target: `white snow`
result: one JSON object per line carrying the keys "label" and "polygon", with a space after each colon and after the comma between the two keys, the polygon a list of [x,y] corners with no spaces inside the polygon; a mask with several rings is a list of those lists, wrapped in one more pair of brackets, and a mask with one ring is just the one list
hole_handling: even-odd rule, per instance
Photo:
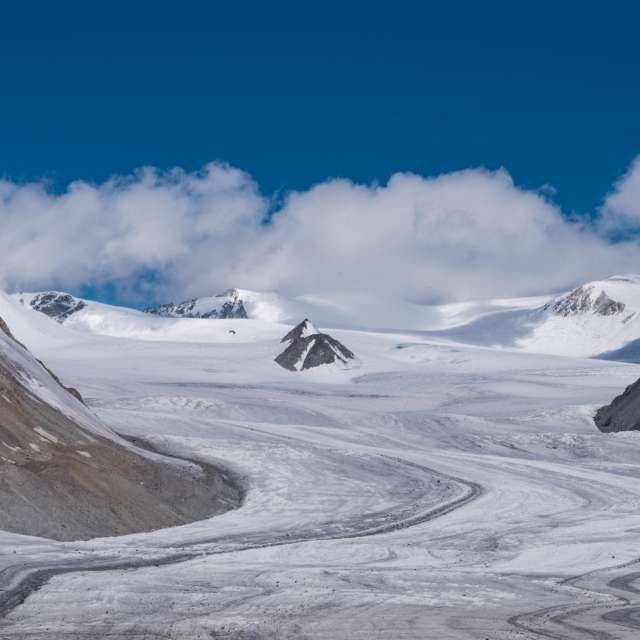
{"label": "white snow", "polygon": [[46,431],[44,428],[40,427],[34,427],[34,431],[39,434],[42,438],[49,441],[53,443],[58,443],[58,438]]}
{"label": "white snow", "polygon": [[302,327],[301,337],[304,338],[308,337],[312,335],[318,334],[320,332],[316,328],[311,321],[305,319],[303,329]]}
{"label": "white snow", "polygon": [[[294,375],[273,363],[283,335],[307,313],[286,325],[265,320],[168,320],[91,304],[75,322],[49,326],[13,310],[17,335],[68,384],[78,387],[102,422],[117,431],[149,439],[161,451],[222,464],[242,477],[249,491],[241,509],[181,527],[128,536],[60,544],[8,533],[0,533],[0,568],[6,588],[40,567],[78,567],[51,579],[4,618],[3,634],[9,637],[101,636],[337,639],[406,638],[535,638],[540,632],[567,639],[584,638],[583,628],[610,638],[631,638],[638,631],[599,617],[601,613],[636,607],[635,595],[610,582],[636,572],[640,524],[640,433],[602,435],[589,416],[640,375],[640,366],[532,352],[538,346],[522,343],[509,348],[461,344],[448,334],[417,332],[413,327],[395,331],[337,330],[325,322],[319,324],[359,356],[358,369],[320,368]],[[433,315],[441,325],[478,331],[477,322],[504,328],[494,316],[526,314],[541,305],[531,300],[450,307]],[[631,283],[606,281],[607,295],[632,307]],[[149,562],[147,567],[83,572],[104,562]],[[158,560],[187,553],[194,556],[186,562],[164,565]],[[591,339],[596,325],[589,325],[578,340]],[[429,519],[446,504],[452,510]]]}

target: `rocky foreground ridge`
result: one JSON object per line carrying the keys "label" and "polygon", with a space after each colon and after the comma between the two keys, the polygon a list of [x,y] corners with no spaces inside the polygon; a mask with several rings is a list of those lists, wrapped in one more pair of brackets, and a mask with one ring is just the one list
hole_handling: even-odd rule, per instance
{"label": "rocky foreground ridge", "polygon": [[98,536],[117,535],[178,525],[225,511],[239,504],[243,492],[222,471],[213,468],[170,459],[143,451],[124,441],[99,422],[83,403],[77,391],[67,387],[14,338],[6,323],[0,319],[0,505],[0,529],[61,540],[84,539]]}

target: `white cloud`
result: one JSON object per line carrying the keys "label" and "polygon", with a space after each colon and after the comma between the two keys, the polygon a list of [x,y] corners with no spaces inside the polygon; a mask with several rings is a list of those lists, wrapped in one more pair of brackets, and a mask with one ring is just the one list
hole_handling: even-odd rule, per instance
{"label": "white cloud", "polygon": [[607,233],[637,231],[640,226],[640,155],[632,163],[629,169],[615,185],[613,191],[606,197],[601,211],[600,224],[602,229]]}
{"label": "white cloud", "polygon": [[478,168],[430,178],[407,174],[395,174],[386,186],[367,187],[344,181],[330,181],[305,192],[291,195],[261,243],[261,286],[303,291],[319,291],[338,287],[355,291],[366,288],[415,300],[454,299],[551,291],[584,279],[640,268],[640,259],[631,245],[611,246],[587,227],[568,222],[542,194],[520,190],[505,171],[490,172]]}
{"label": "white cloud", "polygon": [[[114,285],[124,299],[175,299],[212,293],[229,286],[282,291],[290,294],[340,292],[427,301],[518,295],[556,290],[587,279],[640,270],[640,256],[635,243],[610,243],[596,232],[599,225],[569,222],[542,192],[519,189],[506,172],[473,169],[427,178],[411,174],[395,174],[386,185],[359,185],[346,180],[330,180],[306,191],[289,194],[269,225],[262,224],[269,203],[246,173],[222,164],[210,164],[200,172],[141,170],[131,176],[114,178],[101,185],[75,182],[63,194],[52,194],[43,185],[0,182],[0,286],[16,290]],[[625,219],[639,219],[638,198],[640,166],[637,161],[606,201],[601,224],[623,210]]]}
{"label": "white cloud", "polygon": [[[160,283],[156,286],[170,286],[171,280],[184,281],[187,273],[224,268],[235,259],[235,248],[239,243],[251,243],[266,210],[266,204],[252,180],[244,172],[219,164],[211,164],[198,173],[189,174],[179,170],[163,173],[147,167],[126,178],[116,177],[99,186],[75,181],[63,194],[53,195],[41,184],[17,185],[7,181],[0,182],[0,253],[0,285],[14,289],[50,288],[73,288],[111,283],[124,289],[130,288],[130,281],[149,273],[159,273]],[[202,261],[197,265],[192,263],[192,256]]]}

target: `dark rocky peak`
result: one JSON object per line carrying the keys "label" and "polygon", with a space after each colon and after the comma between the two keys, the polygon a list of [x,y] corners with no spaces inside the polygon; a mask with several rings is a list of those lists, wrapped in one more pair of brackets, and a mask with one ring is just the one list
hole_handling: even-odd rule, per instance
{"label": "dark rocky peak", "polygon": [[68,317],[86,307],[86,303],[78,299],[67,293],[59,292],[43,292],[35,295],[29,303],[32,308],[52,318],[61,323],[65,321]]}
{"label": "dark rocky peak", "polygon": [[548,310],[557,315],[565,317],[583,314],[593,314],[605,316],[609,316],[621,314],[625,308],[625,304],[611,299],[603,289],[596,297],[594,285],[585,285],[575,289],[568,294],[559,298],[544,306],[543,309]]}
{"label": "dark rocky peak", "polygon": [[312,335],[320,333],[311,322],[306,317],[302,322],[297,325],[281,339],[281,343],[289,342]]}
{"label": "dark rocky peak", "polygon": [[285,350],[274,359],[282,367],[291,371],[300,371],[338,362],[344,364],[355,357],[354,353],[341,343],[330,335],[318,332],[309,320],[305,320],[295,327],[282,339],[281,343],[289,342]]}

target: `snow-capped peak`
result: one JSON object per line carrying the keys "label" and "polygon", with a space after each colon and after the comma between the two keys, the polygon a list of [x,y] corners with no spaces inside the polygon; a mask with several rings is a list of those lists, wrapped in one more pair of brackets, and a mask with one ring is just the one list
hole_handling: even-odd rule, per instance
{"label": "snow-capped peak", "polygon": [[240,291],[236,288],[230,288],[221,293],[216,295],[216,297],[220,298],[224,297],[238,300],[241,296]]}
{"label": "snow-capped peak", "polygon": [[307,337],[316,334],[320,333],[313,324],[312,322],[305,318],[303,329],[300,337]]}
{"label": "snow-capped peak", "polygon": [[281,339],[281,343],[290,342],[315,335],[320,333],[309,319],[305,318],[302,322],[297,325]]}
{"label": "snow-capped peak", "polygon": [[595,284],[586,284],[575,289],[568,294],[564,295],[545,305],[544,309],[549,310],[557,315],[566,316],[589,313],[605,316],[617,315],[623,313],[626,307],[625,303],[611,299],[603,287],[600,287]]}
{"label": "snow-capped peak", "polygon": [[248,316],[239,290],[234,288],[213,296],[191,299],[178,303],[167,303],[159,306],[146,309],[146,313],[163,317],[180,318],[228,319],[233,318],[247,319]]}
{"label": "snow-capped peak", "polygon": [[565,317],[569,316],[589,314],[603,316],[619,316],[627,319],[629,315],[640,311],[640,275],[634,274],[627,275],[616,275],[602,280],[587,282],[566,294],[557,297],[543,307],[543,310]]}

